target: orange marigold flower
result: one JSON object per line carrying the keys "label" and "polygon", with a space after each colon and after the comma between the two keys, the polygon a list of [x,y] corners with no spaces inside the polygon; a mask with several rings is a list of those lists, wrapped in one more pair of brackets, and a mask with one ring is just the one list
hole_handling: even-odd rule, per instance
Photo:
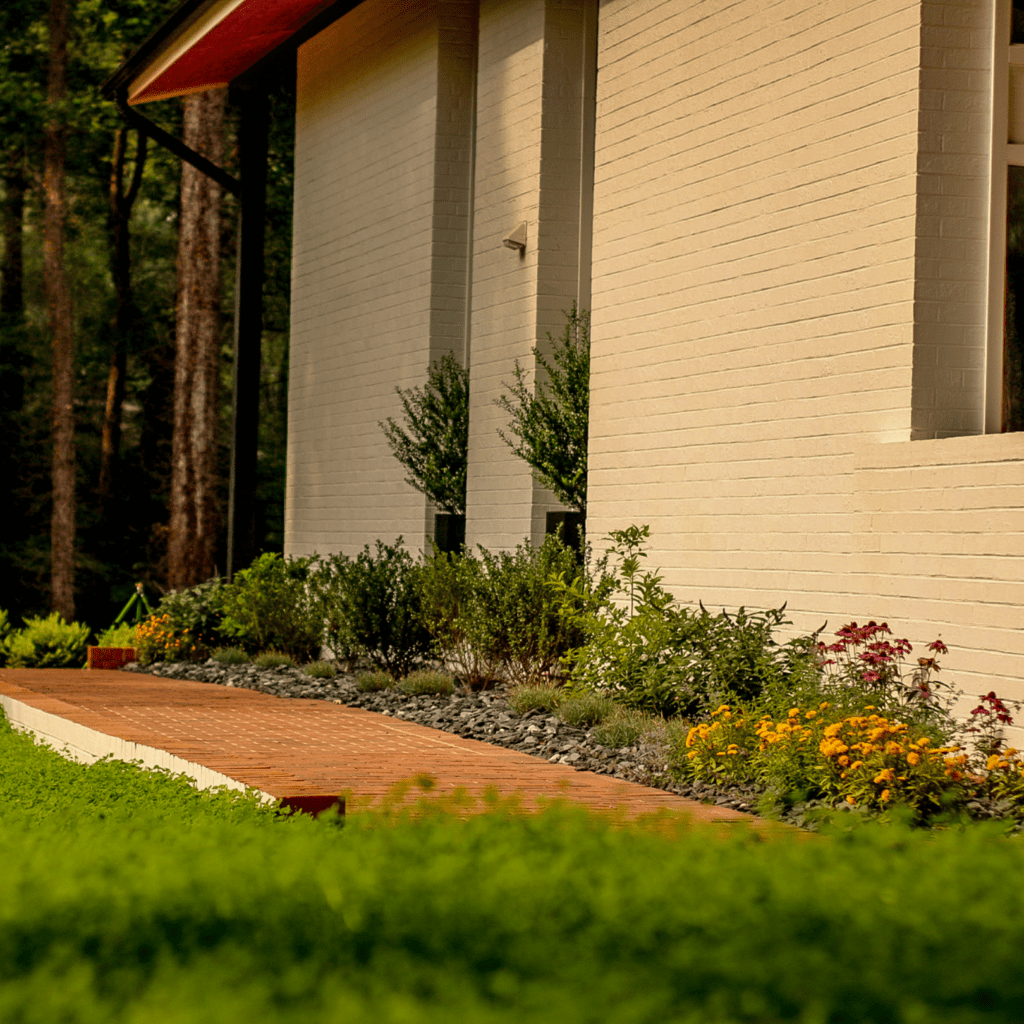
{"label": "orange marigold flower", "polygon": [[920,761],[920,756],[917,752],[911,751],[907,756],[907,760],[908,764],[912,766],[916,766]]}
{"label": "orange marigold flower", "polygon": [[891,797],[890,789],[884,789],[880,795],[880,801],[885,802],[889,801]]}

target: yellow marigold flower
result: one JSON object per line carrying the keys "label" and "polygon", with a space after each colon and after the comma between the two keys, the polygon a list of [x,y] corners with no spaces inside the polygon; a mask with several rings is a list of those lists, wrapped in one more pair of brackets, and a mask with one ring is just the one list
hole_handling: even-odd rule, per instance
{"label": "yellow marigold flower", "polygon": [[842,728],[842,723],[836,723],[826,727],[824,734],[827,737],[836,737]]}
{"label": "yellow marigold flower", "polygon": [[689,759],[693,759],[697,756],[697,752],[695,751],[690,751],[687,755],[688,760]]}
{"label": "yellow marigold flower", "polygon": [[843,771],[840,776],[841,780],[845,780],[847,777],[847,772]]}
{"label": "yellow marigold flower", "polygon": [[891,797],[890,789],[884,789],[880,795],[880,801],[885,802],[889,801]]}
{"label": "yellow marigold flower", "polygon": [[876,785],[884,782],[891,782],[895,777],[895,773],[890,769],[886,768],[879,772],[873,780]]}
{"label": "yellow marigold flower", "polygon": [[851,805],[855,805],[856,803],[855,797],[850,796],[845,797],[847,803]]}
{"label": "yellow marigold flower", "polygon": [[829,702],[824,701],[819,704],[819,710],[825,709],[831,706]]}
{"label": "yellow marigold flower", "polygon": [[799,716],[800,712],[800,708],[791,708],[788,713],[788,717],[795,717]]}
{"label": "yellow marigold flower", "polygon": [[899,744],[891,740],[886,747],[886,752],[891,755],[896,755],[904,753],[904,748]]}
{"label": "yellow marigold flower", "polygon": [[999,767],[1001,758],[998,754],[993,754],[987,759],[986,770],[991,771]]}
{"label": "yellow marigold flower", "polygon": [[922,737],[917,741],[919,746],[923,747],[927,747],[930,743],[930,739],[926,736],[927,737]]}
{"label": "yellow marigold flower", "polygon": [[872,705],[869,705],[865,706],[864,710],[868,711],[872,711],[876,710],[876,707]]}
{"label": "yellow marigold flower", "polygon": [[863,761],[857,760],[851,764],[850,768],[855,771],[863,766]]}
{"label": "yellow marigold flower", "polygon": [[815,718],[818,713],[816,710],[810,710],[805,713],[804,717],[809,720]]}
{"label": "yellow marigold flower", "polygon": [[717,757],[722,757],[726,756],[726,751],[717,751],[715,755]]}
{"label": "yellow marigold flower", "polygon": [[727,754],[734,755],[739,753],[739,747],[735,744],[730,744],[727,749]]}
{"label": "yellow marigold flower", "polygon": [[850,758],[845,754],[838,757],[838,762],[841,766],[846,767],[850,765]]}
{"label": "yellow marigold flower", "polygon": [[921,758],[919,753],[912,751],[907,756],[907,761],[911,766],[915,766],[919,763]]}

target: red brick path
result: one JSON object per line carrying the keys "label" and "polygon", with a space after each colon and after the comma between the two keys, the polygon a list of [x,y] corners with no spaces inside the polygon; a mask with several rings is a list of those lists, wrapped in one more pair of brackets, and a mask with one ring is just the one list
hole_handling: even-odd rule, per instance
{"label": "red brick path", "polygon": [[370,799],[379,799],[400,782],[425,773],[437,780],[435,792],[450,793],[461,787],[476,797],[493,785],[502,795],[521,794],[527,807],[542,799],[562,797],[599,809],[622,808],[630,816],[666,808],[685,812],[704,822],[752,821],[750,816],[593,773],[577,771],[520,753],[359,709],[309,699],[283,699],[249,690],[114,671],[0,669],[0,693],[30,706],[112,736],[164,750],[281,798],[349,793],[349,812]]}

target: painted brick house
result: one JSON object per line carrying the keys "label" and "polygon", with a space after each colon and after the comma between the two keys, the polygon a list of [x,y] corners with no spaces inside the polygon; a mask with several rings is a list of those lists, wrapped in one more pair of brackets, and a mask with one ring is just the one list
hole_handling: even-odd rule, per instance
{"label": "painted brick house", "polygon": [[[651,525],[651,559],[679,599],[726,607],[787,605],[797,628],[881,618],[919,643],[941,634],[953,649],[945,663],[960,685],[1024,698],[1024,456],[1015,285],[1024,234],[1024,55],[1024,18],[1008,0],[493,0],[346,4],[327,13],[309,0],[203,2],[159,44],[128,89],[129,103],[226,83],[319,15],[298,51],[287,533],[289,553],[353,551],[378,537],[425,545],[434,512],[403,480],[378,424],[399,411],[395,388],[422,384],[429,362],[452,351],[470,367],[472,394],[466,540],[495,548],[541,537],[554,503],[496,435],[503,415],[494,403],[515,362],[559,332],[572,302],[593,311],[588,537],[637,522]],[[502,244],[524,222],[525,251]],[[270,7],[281,25],[264,32]]]}

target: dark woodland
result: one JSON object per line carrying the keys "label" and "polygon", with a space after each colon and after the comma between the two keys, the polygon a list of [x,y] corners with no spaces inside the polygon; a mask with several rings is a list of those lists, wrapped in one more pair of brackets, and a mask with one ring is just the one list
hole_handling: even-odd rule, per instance
{"label": "dark woodland", "polygon": [[[140,139],[101,92],[102,83],[178,4],[175,0],[7,0],[0,7],[0,196],[0,468],[6,509],[0,534],[0,602],[16,625],[23,616],[56,610],[98,629],[108,625],[140,581],[154,597],[173,584],[224,572],[237,203],[150,140]],[[282,550],[291,222],[294,67],[286,64],[277,69],[271,88],[256,536],[256,551]],[[140,111],[179,138],[188,138],[231,173],[237,173],[237,112],[228,95],[149,103]]]}

